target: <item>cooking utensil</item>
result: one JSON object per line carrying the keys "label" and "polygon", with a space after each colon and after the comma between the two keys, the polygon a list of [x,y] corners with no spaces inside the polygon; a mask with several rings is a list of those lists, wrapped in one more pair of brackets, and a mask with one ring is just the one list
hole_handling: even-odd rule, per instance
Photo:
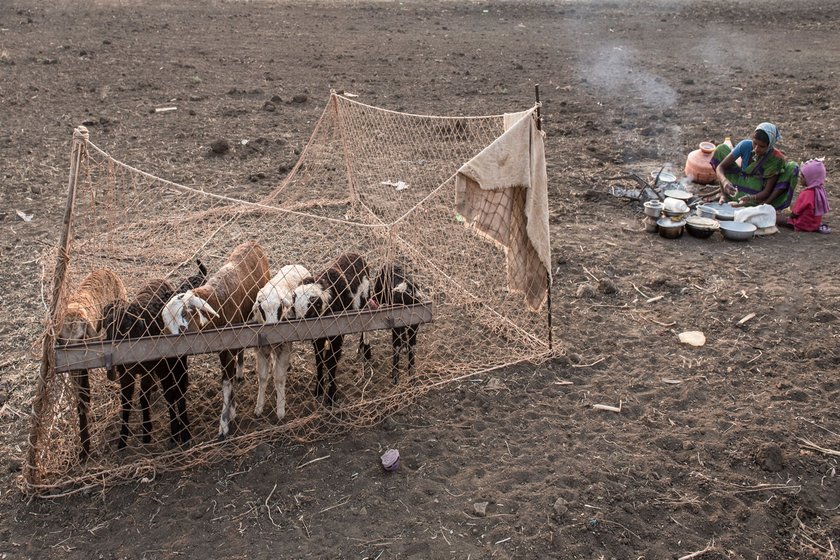
{"label": "cooking utensil", "polygon": [[691,216],[686,221],[686,230],[693,236],[699,238],[708,238],[716,231],[720,229],[720,224],[717,220],[710,218],[705,218],[697,216]]}
{"label": "cooking utensil", "polygon": [[699,217],[715,219],[718,213],[716,209],[707,204],[702,204],[697,206],[697,213]]}
{"label": "cooking utensil", "polygon": [[726,239],[738,241],[742,241],[751,240],[753,237],[757,228],[754,224],[743,222],[729,221],[719,222],[720,229]]}
{"label": "cooking utensil", "polygon": [[710,202],[704,205],[715,210],[716,214],[715,219],[722,221],[730,221],[734,220],[735,210],[732,206],[727,203]]}
{"label": "cooking utensil", "polygon": [[682,236],[686,222],[684,220],[674,221],[670,218],[661,218],[656,222],[660,236],[670,239],[675,239]]}
{"label": "cooking utensil", "polygon": [[663,206],[663,202],[656,200],[653,200],[643,203],[645,215],[651,217],[655,218],[659,218],[661,214]]}
{"label": "cooking utensil", "polygon": [[673,198],[686,201],[692,198],[694,196],[688,192],[681,189],[669,189],[664,192],[665,197]]}

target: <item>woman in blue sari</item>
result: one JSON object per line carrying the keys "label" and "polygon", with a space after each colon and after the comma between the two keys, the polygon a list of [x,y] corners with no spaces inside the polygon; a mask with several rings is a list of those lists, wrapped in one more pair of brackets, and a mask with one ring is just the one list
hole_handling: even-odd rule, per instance
{"label": "woman in blue sari", "polygon": [[798,176],[798,165],[793,162],[788,162],[783,152],[776,148],[775,144],[781,137],[777,127],[769,122],[759,124],[750,139],[742,140],[733,148],[726,144],[719,145],[713,154],[711,163],[715,170],[720,189],[720,202],[729,201],[735,206],[750,206],[770,203],[778,212],[790,205]]}

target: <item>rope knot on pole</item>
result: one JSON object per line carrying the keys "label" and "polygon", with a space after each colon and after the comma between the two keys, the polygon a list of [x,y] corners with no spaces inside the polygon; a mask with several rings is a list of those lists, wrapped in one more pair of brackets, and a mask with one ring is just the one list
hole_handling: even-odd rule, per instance
{"label": "rope knot on pole", "polygon": [[89,132],[87,128],[83,125],[79,125],[74,129],[73,136],[74,142],[87,142],[89,139]]}

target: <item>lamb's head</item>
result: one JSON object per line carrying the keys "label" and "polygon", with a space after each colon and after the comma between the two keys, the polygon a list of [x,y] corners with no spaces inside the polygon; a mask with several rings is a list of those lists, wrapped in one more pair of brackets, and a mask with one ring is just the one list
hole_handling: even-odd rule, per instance
{"label": "lamb's head", "polygon": [[191,322],[198,320],[198,328],[203,327],[208,321],[203,312],[218,318],[218,313],[204,300],[194,294],[191,289],[183,293],[175,295],[167,302],[162,311],[162,315],[165,328],[170,334],[179,334],[189,331]]}
{"label": "lamb's head", "polygon": [[88,338],[94,338],[98,336],[96,326],[88,319],[87,314],[80,309],[68,309],[61,323],[58,334],[59,341],[68,342],[79,341]]}
{"label": "lamb's head", "polygon": [[279,321],[281,314],[280,303],[277,297],[276,290],[267,290],[263,289],[258,292],[252,311],[252,316],[255,321],[260,324],[272,324]]}
{"label": "lamb's head", "polygon": [[300,319],[316,317],[323,314],[327,309],[331,300],[331,292],[324,290],[317,282],[298,285],[292,293],[292,301],[287,313],[287,319]]}

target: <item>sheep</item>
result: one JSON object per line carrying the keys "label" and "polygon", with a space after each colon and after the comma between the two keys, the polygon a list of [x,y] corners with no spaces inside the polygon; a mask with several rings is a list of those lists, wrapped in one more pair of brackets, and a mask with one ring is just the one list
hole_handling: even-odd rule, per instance
{"label": "sheep", "polygon": [[[171,438],[176,445],[188,445],[190,441],[189,422],[186,410],[186,394],[188,386],[187,356],[147,361],[135,364],[114,367],[108,370],[110,380],[119,380],[120,388],[121,427],[118,449],[124,448],[129,434],[129,420],[131,405],[137,378],[140,377],[140,406],[143,418],[142,427],[143,443],[149,444],[151,428],[149,394],[157,377],[160,381],[169,409]],[[199,272],[184,280],[175,290],[166,279],[153,280],[142,286],[131,302],[113,302],[107,305],[103,315],[103,330],[107,338],[113,340],[159,335],[163,333],[162,308],[173,295],[202,285],[207,277],[207,268],[197,259]]]}
{"label": "sheep", "polygon": [[[303,282],[313,282],[311,273],[301,264],[283,266],[280,270],[258,293],[253,309],[253,317],[256,322],[262,324],[273,324],[286,319],[292,306],[292,295],[295,288]],[[258,417],[263,413],[265,401],[265,393],[268,381],[269,368],[273,367],[274,380],[277,398],[276,411],[278,420],[282,420],[285,415],[285,385],[291,357],[292,343],[286,342],[278,345],[260,346],[257,350],[257,368],[259,379],[259,386],[255,412]]]}
{"label": "sheep", "polygon": [[[363,257],[353,252],[341,255],[316,277],[310,282],[301,283],[294,291],[292,298],[292,307],[289,311],[289,318],[309,318],[326,315],[336,315],[349,310],[359,310],[367,305],[370,291],[370,282],[367,265]],[[343,335],[328,337],[313,340],[316,360],[317,381],[316,386],[316,397],[324,396],[328,405],[334,404],[336,395],[336,375],[337,365],[341,357],[343,342]],[[367,362],[370,357],[370,347],[362,332],[359,350]]]}
{"label": "sheep", "polygon": [[[270,278],[267,257],[262,247],[256,241],[248,241],[237,246],[228,258],[228,262],[219,270],[208,278],[204,285],[174,296],[165,304],[162,314],[166,330],[172,334],[197,331],[209,327],[215,328],[245,322],[252,311],[257,294]],[[236,411],[234,394],[233,379],[241,376],[244,354],[243,349],[219,351],[222,373],[223,408],[220,418],[219,439],[225,439],[229,433],[231,421],[235,419]]]}
{"label": "sheep", "polygon": [[[103,311],[106,305],[113,301],[126,301],[127,293],[123,283],[115,273],[107,269],[98,269],[93,271],[83,279],[79,287],[70,297],[64,314],[58,327],[58,341],[63,344],[78,342],[98,336]],[[88,369],[74,370],[71,374],[77,387],[78,399],[77,408],[81,446],[80,459],[84,461],[90,456],[90,435],[88,429],[88,414],[90,403],[90,387]]]}
{"label": "sheep", "polygon": [[[423,297],[415,283],[400,264],[395,263],[383,265],[374,281],[374,285],[370,298],[370,303],[380,306],[394,306],[411,305],[421,302]],[[407,353],[408,372],[413,373],[415,366],[415,349],[418,329],[418,325],[406,325],[408,326],[395,327],[391,330],[393,347],[391,376],[393,385],[399,384],[399,363],[401,350],[405,349]]]}

